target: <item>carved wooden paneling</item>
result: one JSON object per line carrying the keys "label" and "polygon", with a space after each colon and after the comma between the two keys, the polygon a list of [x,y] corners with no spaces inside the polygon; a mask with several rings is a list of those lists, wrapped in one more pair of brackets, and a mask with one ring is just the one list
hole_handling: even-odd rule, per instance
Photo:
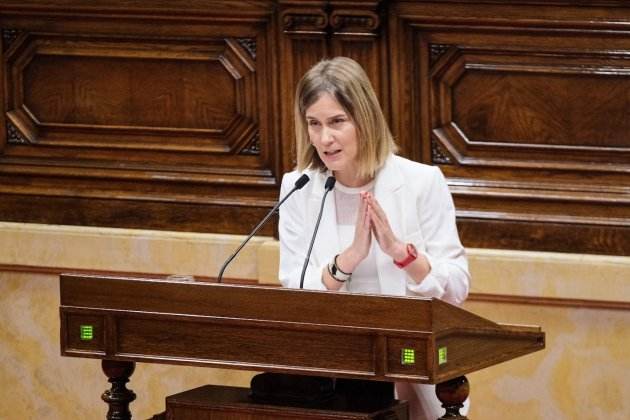
{"label": "carved wooden paneling", "polygon": [[[0,4],[2,117],[0,121],[0,220],[239,233],[248,232],[276,200],[280,175],[294,167],[293,101],[295,85],[306,70],[322,58],[345,54],[362,63],[376,90],[403,156],[442,167],[454,195],[462,239],[467,246],[630,255],[630,37],[630,5],[616,0],[530,0],[356,1],[280,0],[240,1],[190,0],[185,7],[169,1],[123,0],[5,0]],[[273,234],[273,225],[262,232]]]}
{"label": "carved wooden paneling", "polygon": [[[281,149],[272,115],[276,115],[273,91],[276,74],[271,70],[272,2],[216,2],[199,0],[191,3],[189,9],[175,13],[171,4],[150,2],[91,3],[90,7],[79,1],[71,12],[66,5],[29,1],[22,10],[9,3],[0,9],[0,25],[3,34],[5,143],[0,160],[0,193],[3,203],[0,214],[3,220],[243,233],[248,231],[276,199],[280,166],[277,151]],[[273,226],[267,226],[265,233],[272,234]],[[34,202],[47,203],[40,207],[32,206]]]}
{"label": "carved wooden paneling", "polygon": [[430,75],[433,112],[432,131],[438,142],[454,156],[459,164],[484,165],[496,165],[497,154],[509,166],[539,168],[546,163],[552,169],[572,163],[579,169],[585,163],[605,167],[618,163],[617,171],[630,170],[630,147],[626,133],[630,132],[627,93],[630,89],[630,60],[611,51],[578,53],[553,51],[510,51],[506,49],[470,49],[453,47],[447,55],[431,67]]}
{"label": "carved wooden paneling", "polygon": [[[340,55],[351,57],[361,63],[373,84],[386,112],[389,108],[388,75],[386,37],[382,27],[382,12],[378,1],[349,2],[345,1],[316,1],[307,3],[297,0],[281,0],[279,12],[280,20],[279,31],[281,35],[280,52],[284,74],[281,78],[282,114],[288,117],[282,120],[283,138],[294,138],[294,130],[292,119],[295,87],[302,76],[309,68],[323,58],[329,58]],[[290,153],[284,155],[284,168],[294,168],[295,147],[291,145]]]}
{"label": "carved wooden paneling", "polygon": [[237,154],[256,137],[258,110],[254,63],[239,42],[232,38],[206,40],[202,43],[190,42],[185,43],[142,40],[104,39],[67,36],[41,36],[29,34],[14,42],[6,57],[9,76],[7,98],[9,104],[8,115],[14,126],[31,128],[22,130],[29,143],[54,147],[133,149],[139,154],[156,150],[174,152],[185,151],[198,153],[202,163],[202,153],[222,153]]}
{"label": "carved wooden paneling", "polygon": [[[546,7],[528,2],[495,2],[482,7],[471,2],[398,2],[393,11],[397,46],[414,53],[405,56],[399,53],[399,66],[412,85],[394,109],[403,110],[406,102],[411,102],[410,139],[421,146],[410,151],[417,160],[442,166],[455,198],[461,235],[465,245],[470,246],[630,255],[630,104],[627,93],[630,89],[630,38],[611,35],[608,31],[630,17],[630,9],[617,7],[579,8],[563,1]],[[575,36],[578,30],[588,31],[588,36]]]}

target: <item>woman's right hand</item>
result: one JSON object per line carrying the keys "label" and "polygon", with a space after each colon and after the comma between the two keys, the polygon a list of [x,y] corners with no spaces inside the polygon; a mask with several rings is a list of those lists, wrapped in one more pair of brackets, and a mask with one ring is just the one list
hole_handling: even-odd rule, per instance
{"label": "woman's right hand", "polygon": [[366,192],[360,192],[360,204],[356,221],[354,238],[352,244],[337,257],[337,264],[338,268],[347,273],[352,273],[359,263],[368,256],[370,250],[372,237],[371,228],[371,223],[367,201]]}

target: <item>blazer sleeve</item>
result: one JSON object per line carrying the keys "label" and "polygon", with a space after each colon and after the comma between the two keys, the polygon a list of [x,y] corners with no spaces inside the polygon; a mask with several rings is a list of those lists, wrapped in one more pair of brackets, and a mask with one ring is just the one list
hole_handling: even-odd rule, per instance
{"label": "blazer sleeve", "polygon": [[[298,191],[280,207],[279,230],[280,252],[279,279],[284,287],[299,288],[302,269],[310,241],[306,224],[307,216],[306,212],[308,196],[308,187]],[[305,289],[318,290],[326,290],[321,274],[323,267],[317,267],[311,258],[308,265],[303,285]],[[293,187],[300,174],[294,171],[283,175],[280,197],[284,197]]]}
{"label": "blazer sleeve", "polygon": [[470,278],[465,251],[459,239],[455,219],[455,207],[445,179],[439,168],[432,167],[432,175],[429,182],[429,186],[419,198],[418,206],[420,227],[424,238],[424,244],[415,244],[420,252],[424,254],[431,266],[431,271],[420,284],[416,284],[412,279],[408,278],[407,287],[411,292],[427,297],[436,297],[451,303],[459,305],[466,299],[469,290]]}

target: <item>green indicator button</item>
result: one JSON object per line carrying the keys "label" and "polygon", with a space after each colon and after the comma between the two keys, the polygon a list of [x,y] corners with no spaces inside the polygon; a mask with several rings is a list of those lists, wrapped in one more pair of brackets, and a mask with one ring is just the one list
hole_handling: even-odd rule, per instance
{"label": "green indicator button", "polygon": [[447,363],[447,347],[440,347],[438,350],[438,364],[441,365]]}
{"label": "green indicator button", "polygon": [[413,349],[407,348],[403,348],[401,351],[401,364],[404,365],[414,365],[415,363],[415,350]]}
{"label": "green indicator button", "polygon": [[94,337],[93,326],[91,325],[81,325],[80,328],[80,339],[86,341],[92,340]]}

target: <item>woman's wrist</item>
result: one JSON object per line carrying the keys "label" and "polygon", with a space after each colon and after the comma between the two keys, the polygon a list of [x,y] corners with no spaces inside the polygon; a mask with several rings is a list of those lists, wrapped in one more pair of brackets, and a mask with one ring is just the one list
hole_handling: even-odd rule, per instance
{"label": "woman's wrist", "polygon": [[401,261],[405,259],[407,257],[408,253],[407,248],[407,244],[404,243],[400,241],[397,241],[392,248],[389,254],[388,255],[395,261]]}
{"label": "woman's wrist", "polygon": [[345,273],[352,273],[358,265],[363,259],[350,247],[345,250],[337,256],[337,267]]}

